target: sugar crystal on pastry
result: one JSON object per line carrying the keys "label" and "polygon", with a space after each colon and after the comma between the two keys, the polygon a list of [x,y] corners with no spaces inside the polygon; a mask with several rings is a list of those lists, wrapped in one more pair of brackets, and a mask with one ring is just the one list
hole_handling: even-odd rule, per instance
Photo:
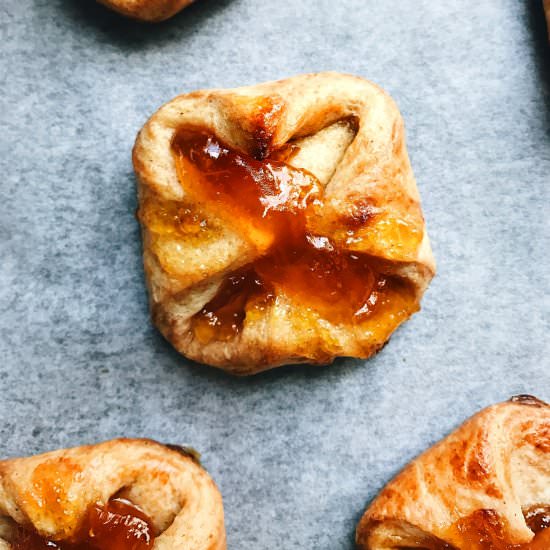
{"label": "sugar crystal on pastry", "polygon": [[402,121],[394,104],[384,92],[364,79],[324,72],[236,90],[206,90],[178,97],[157,111],[139,134],[134,151],[134,164],[139,184],[139,218],[143,227],[145,268],[154,322],[179,351],[193,359],[243,375],[286,363],[327,363],[341,355],[368,357],[383,345],[398,325],[419,309],[419,300],[435,270],[416,188],[404,146]]}

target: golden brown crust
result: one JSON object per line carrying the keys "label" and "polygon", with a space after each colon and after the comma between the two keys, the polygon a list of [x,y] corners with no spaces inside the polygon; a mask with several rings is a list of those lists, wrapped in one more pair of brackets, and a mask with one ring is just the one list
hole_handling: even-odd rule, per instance
{"label": "golden brown crust", "polygon": [[548,27],[548,32],[549,42],[550,40],[550,0],[543,0],[543,4],[547,23]]}
{"label": "golden brown crust", "polygon": [[[291,140],[299,146],[299,153],[290,163],[314,174],[324,187],[323,234],[330,237],[343,233],[341,219],[365,205],[374,205],[378,213],[375,220],[359,230],[349,250],[368,254],[382,262],[386,271],[405,280],[412,286],[415,300],[419,301],[435,272],[435,266],[420,207],[420,199],[405,147],[403,122],[395,103],[382,89],[361,78],[335,73],[318,73],[236,89],[199,91],[175,98],[154,114],[139,133],[132,155],[137,177],[144,245],[144,264],[154,322],[173,345],[190,359],[223,368],[236,374],[250,374],[283,364],[304,362],[326,364],[338,356],[368,357],[382,347],[398,324],[409,316],[376,319],[377,336],[371,326],[329,322],[311,314],[304,323],[305,307],[284,294],[261,316],[247,320],[243,331],[230,341],[199,342],[190,329],[191,318],[214,296],[224,276],[257,258],[261,253],[259,245],[208,210],[208,204],[199,205],[207,213],[209,226],[216,228],[207,241],[196,244],[192,239],[160,242],[143,212],[145,203],[162,200],[190,202],[192,208],[197,208],[180,184],[176,170],[171,144],[176,132],[183,127],[206,128],[230,147],[251,154],[259,150],[265,153],[279,149]],[[353,131],[341,121],[356,120],[357,129]]]}
{"label": "golden brown crust", "polygon": [[124,497],[139,507],[150,517],[158,535],[153,546],[154,550],[226,550],[222,499],[216,485],[193,456],[149,440],[118,439],[99,444],[55,451],[37,456],[0,461],[0,550],[9,549],[10,524],[14,523],[35,529],[43,536],[52,540],[64,540],[76,534],[90,507],[97,503],[104,504],[115,495]]}
{"label": "golden brown crust", "polygon": [[357,547],[366,550],[385,550],[407,547],[444,548],[436,543],[443,541],[460,550],[472,548],[453,527],[457,522],[482,511],[488,511],[502,523],[502,537],[505,544],[521,544],[530,542],[534,535],[527,525],[523,512],[532,506],[550,506],[550,406],[530,396],[519,396],[507,402],[492,406],[480,412],[464,423],[461,427],[413,461],[393,480],[383,490],[367,509],[357,528]]}
{"label": "golden brown crust", "polygon": [[102,4],[128,17],[149,22],[159,22],[168,19],[193,2],[193,0],[97,0]]}

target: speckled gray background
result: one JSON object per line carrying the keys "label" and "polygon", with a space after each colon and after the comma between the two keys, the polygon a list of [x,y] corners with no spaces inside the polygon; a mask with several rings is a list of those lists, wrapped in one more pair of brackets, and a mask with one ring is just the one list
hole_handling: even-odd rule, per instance
{"label": "speckled gray background", "polygon": [[[373,0],[201,0],[169,22],[152,27],[126,21],[87,0],[0,0],[0,40],[0,416],[1,454],[21,455],[124,435],[195,445],[224,494],[229,546],[237,550],[286,549],[352,550],[354,527],[366,503],[406,462],[482,406],[525,391],[550,400],[549,346],[550,302],[550,69],[542,12],[538,0],[383,1]],[[236,86],[327,68],[366,76],[386,88],[397,99],[407,123],[409,150],[424,202],[424,209],[440,270],[425,298],[423,311],[398,331],[383,352],[369,362],[343,360],[328,368],[285,368],[249,379],[235,379],[209,368],[190,365],[170,348],[149,323],[144,289],[130,152],[136,132],[158,105],[180,93],[198,88]]]}

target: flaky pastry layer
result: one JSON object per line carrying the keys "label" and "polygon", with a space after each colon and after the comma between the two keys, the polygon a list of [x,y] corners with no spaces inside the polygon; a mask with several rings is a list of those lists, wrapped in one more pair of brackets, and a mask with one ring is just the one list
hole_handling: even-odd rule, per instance
{"label": "flaky pastry layer", "polygon": [[480,514],[499,532],[503,548],[529,543],[535,535],[526,522],[526,513],[537,508],[545,510],[550,518],[550,406],[530,396],[519,396],[507,402],[492,406],[475,415],[454,432],[413,461],[393,480],[383,490],[367,509],[357,528],[357,546],[364,550],[382,550],[411,548],[472,550],[471,541],[465,538],[464,530],[453,528],[460,522]]}

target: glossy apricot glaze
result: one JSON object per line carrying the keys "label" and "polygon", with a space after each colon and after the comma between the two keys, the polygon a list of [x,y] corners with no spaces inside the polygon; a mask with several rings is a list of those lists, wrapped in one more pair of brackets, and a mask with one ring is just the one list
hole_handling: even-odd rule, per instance
{"label": "glossy apricot glaze", "polygon": [[[373,341],[378,337],[381,345],[396,327],[419,308],[414,291],[403,279],[382,274],[379,261],[366,254],[351,251],[315,230],[316,221],[322,216],[324,189],[315,176],[305,170],[294,167],[285,160],[292,155],[292,145],[270,153],[269,158],[262,158],[261,152],[255,157],[232,149],[206,131],[186,129],[177,133],[172,145],[179,179],[188,197],[187,202],[168,201],[158,198],[145,201],[140,210],[140,218],[154,234],[156,250],[161,250],[165,239],[179,238],[190,246],[200,246],[215,229],[201,209],[223,220],[247,238],[257,252],[257,259],[226,276],[216,296],[193,317],[192,326],[195,336],[204,344],[214,340],[227,341],[243,330],[246,319],[261,313],[283,294],[301,305],[313,316],[318,316],[334,324],[352,324],[372,333]],[[374,214],[365,207],[341,222],[352,235],[357,224],[364,226]],[[165,270],[172,275],[171,268],[175,262],[162,251],[157,254]]]}
{"label": "glossy apricot glaze", "polygon": [[151,521],[140,509],[123,499],[112,499],[104,506],[97,504],[91,507],[77,537],[69,541],[53,541],[43,538],[36,533],[21,527],[17,529],[16,537],[12,544],[13,550],[45,550],[49,549],[68,550],[148,550],[153,547],[154,535]]}

